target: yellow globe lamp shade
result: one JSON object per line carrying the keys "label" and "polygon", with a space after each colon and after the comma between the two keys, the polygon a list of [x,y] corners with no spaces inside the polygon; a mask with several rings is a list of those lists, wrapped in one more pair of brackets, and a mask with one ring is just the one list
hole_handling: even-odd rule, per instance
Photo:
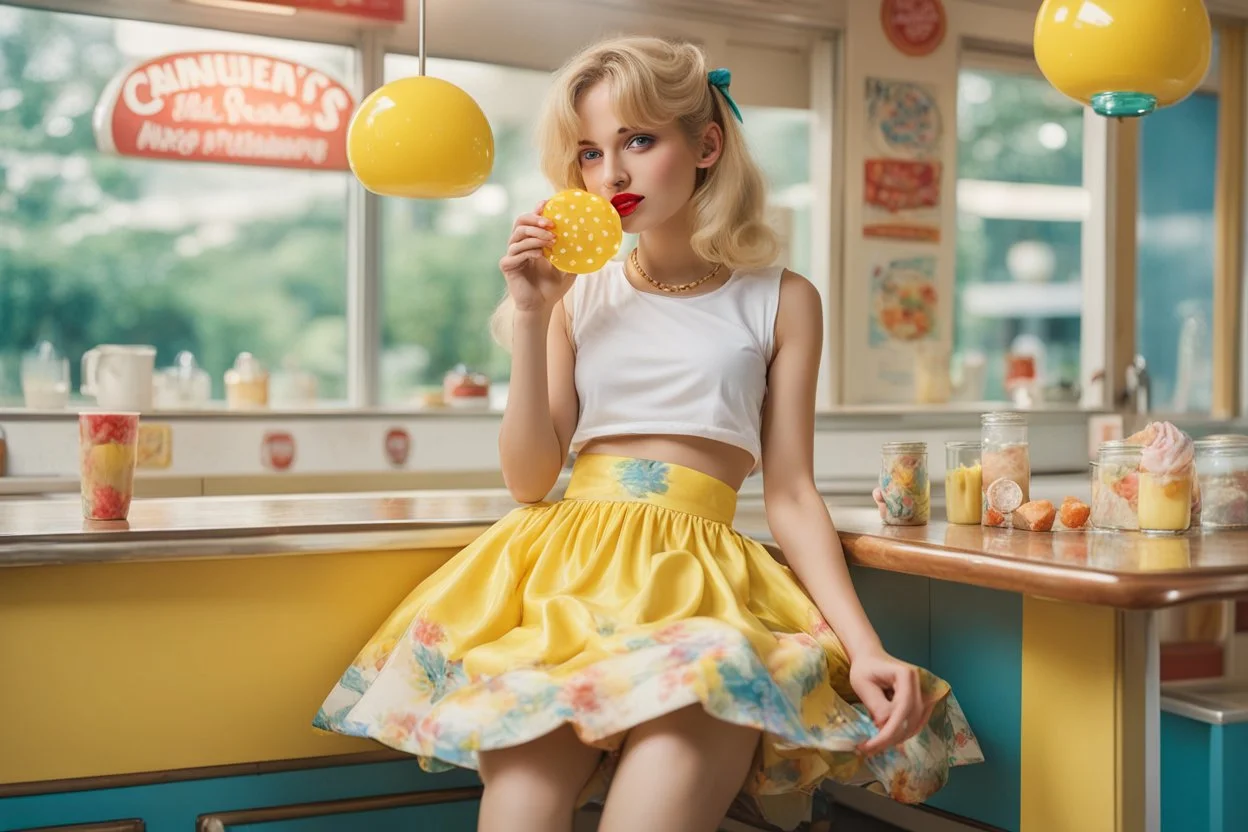
{"label": "yellow globe lamp shade", "polygon": [[392,81],[372,92],[360,105],[350,123],[347,136],[347,151],[350,167],[363,186],[373,193],[386,196],[426,199],[454,198],[471,194],[487,181],[493,166],[495,151],[492,130],[482,110],[466,92],[445,80],[422,75]]}
{"label": "yellow globe lamp shade", "polygon": [[1038,65],[1048,81],[1063,94],[1093,108],[1100,115],[1118,117],[1141,116],[1183,100],[1197,88],[1209,68],[1212,49],[1211,24],[1202,0],[1044,0],[1034,24],[1034,51]]}

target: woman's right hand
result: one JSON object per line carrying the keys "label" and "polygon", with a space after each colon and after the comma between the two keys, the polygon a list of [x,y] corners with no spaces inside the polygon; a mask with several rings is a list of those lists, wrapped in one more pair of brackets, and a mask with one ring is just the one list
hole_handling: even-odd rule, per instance
{"label": "woman's right hand", "polygon": [[499,265],[507,283],[508,291],[519,312],[550,311],[572,285],[576,275],[556,269],[545,256],[543,249],[553,244],[556,238],[552,231],[554,222],[539,215],[546,202],[541,201],[534,212],[520,215],[515,221],[507,250]]}

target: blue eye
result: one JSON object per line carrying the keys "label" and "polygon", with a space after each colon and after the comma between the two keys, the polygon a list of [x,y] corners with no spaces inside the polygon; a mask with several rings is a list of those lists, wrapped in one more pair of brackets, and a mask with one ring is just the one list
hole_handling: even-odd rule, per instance
{"label": "blue eye", "polygon": [[601,157],[601,151],[592,149],[582,150],[580,157],[582,162],[594,161]]}
{"label": "blue eye", "polygon": [[629,140],[627,147],[647,147],[653,144],[655,141],[654,137],[646,135],[638,135]]}

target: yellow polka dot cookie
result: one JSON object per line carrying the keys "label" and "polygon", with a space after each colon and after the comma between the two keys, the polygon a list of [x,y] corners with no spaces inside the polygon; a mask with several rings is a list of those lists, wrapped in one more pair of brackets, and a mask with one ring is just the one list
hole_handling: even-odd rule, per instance
{"label": "yellow polka dot cookie", "polygon": [[581,190],[571,189],[555,194],[545,204],[542,215],[554,223],[553,231],[557,240],[544,251],[551,263],[560,270],[577,274],[587,274],[601,269],[618,252],[623,236],[620,216],[610,202],[600,197]]}

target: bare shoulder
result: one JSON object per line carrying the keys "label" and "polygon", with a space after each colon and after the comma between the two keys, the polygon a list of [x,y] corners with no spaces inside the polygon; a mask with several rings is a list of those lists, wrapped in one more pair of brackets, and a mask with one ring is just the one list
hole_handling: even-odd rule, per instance
{"label": "bare shoulder", "polygon": [[818,290],[810,280],[801,274],[785,269],[781,277],[779,301],[776,324],[777,340],[782,339],[787,335],[798,337],[808,337],[812,334],[821,333],[822,325],[822,298]]}

